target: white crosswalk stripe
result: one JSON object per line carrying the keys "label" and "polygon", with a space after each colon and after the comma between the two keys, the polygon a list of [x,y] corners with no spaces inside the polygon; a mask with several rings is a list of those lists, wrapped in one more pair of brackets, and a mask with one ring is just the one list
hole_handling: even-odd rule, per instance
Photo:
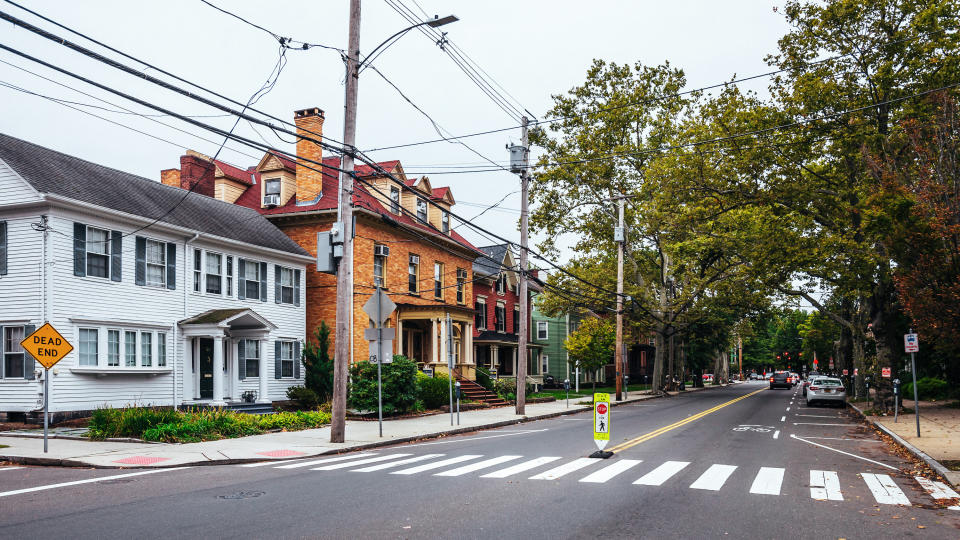
{"label": "white crosswalk stripe", "polygon": [[583,468],[599,461],[601,458],[579,458],[575,460],[531,477],[528,479],[535,480],[555,480],[575,471]]}
{"label": "white crosswalk stripe", "polygon": [[[944,483],[933,481],[923,477],[917,476],[915,478],[922,487],[935,499],[941,500],[944,499],[960,499],[960,495]],[[960,511],[960,505],[949,506],[948,509]]]}
{"label": "white crosswalk stripe", "polygon": [[860,473],[872,493],[876,501],[880,504],[893,504],[907,506],[911,506],[910,501],[895,483],[889,475],[882,474]]}
{"label": "white crosswalk stripe", "polygon": [[634,484],[657,486],[661,485],[667,480],[690,464],[689,462],[667,461],[642,477],[634,482]]}
{"label": "white crosswalk stripe", "polygon": [[380,462],[399,458],[411,455],[411,454],[400,453],[400,454],[383,455],[344,463],[339,463],[313,468],[311,470],[321,471],[326,470],[333,470],[353,467],[357,465]]}
{"label": "white crosswalk stripe", "polygon": [[395,474],[410,475],[443,467],[449,465],[482,457],[482,455],[464,455],[439,461],[439,462],[430,463],[406,469],[399,471],[395,471],[389,474]]}
{"label": "white crosswalk stripe", "polygon": [[352,469],[352,472],[372,472],[407,464],[413,463],[444,456],[445,454],[427,454],[392,462],[384,463],[358,469]]}
{"label": "white crosswalk stripe", "polygon": [[753,483],[750,489],[750,493],[756,494],[775,495],[779,495],[785,471],[783,468],[761,467],[755,478]]}
{"label": "white crosswalk stripe", "polygon": [[579,480],[580,482],[591,483],[604,483],[616,476],[626,471],[642,462],[642,460],[636,460],[624,459],[616,462]]}
{"label": "white crosswalk stripe", "polygon": [[20,469],[23,467],[15,466],[12,466],[8,467],[0,467],[0,471],[9,470],[13,470]]}
{"label": "white crosswalk stripe", "polygon": [[470,464],[446,471],[435,474],[435,476],[459,476],[504,463],[510,461],[523,457],[519,455],[509,455],[490,459]]}
{"label": "white crosswalk stripe", "polygon": [[819,500],[843,501],[843,497],[841,492],[838,474],[834,471],[810,470],[810,490],[811,498]]}
{"label": "white crosswalk stripe", "polygon": [[552,456],[543,457],[537,458],[496,471],[481,476],[481,478],[505,478],[543,465],[561,459],[560,457]]}
{"label": "white crosswalk stripe", "polygon": [[362,453],[354,455],[349,455],[323,459],[296,463],[274,467],[280,469],[290,469],[308,467],[321,464],[347,460],[357,459],[358,458],[376,455],[372,453]]}
{"label": "white crosswalk stripe", "polygon": [[717,464],[712,464],[689,488],[696,489],[718,491],[724,484],[729,477],[737,468],[737,466]]}

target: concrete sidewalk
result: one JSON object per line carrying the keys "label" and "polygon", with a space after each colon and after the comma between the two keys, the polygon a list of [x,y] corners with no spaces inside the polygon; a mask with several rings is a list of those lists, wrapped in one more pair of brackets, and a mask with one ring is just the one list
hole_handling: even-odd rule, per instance
{"label": "concrete sidewalk", "polygon": [[[492,428],[591,410],[590,405],[578,405],[572,398],[568,409],[565,400],[526,405],[526,416],[516,416],[513,406],[460,412],[460,425],[450,426],[450,414],[442,414],[384,421],[382,439],[378,433],[378,421],[348,421],[346,427],[346,442],[337,444],[330,443],[329,427],[299,431],[271,433],[240,438],[185,444],[94,441],[67,439],[49,439],[49,453],[44,454],[42,438],[0,435],[0,453],[0,460],[23,464],[77,466],[104,468],[145,467],[169,467],[191,465],[231,464],[258,461],[307,457],[388,445]],[[652,395],[636,393],[613,406],[656,398]]]}

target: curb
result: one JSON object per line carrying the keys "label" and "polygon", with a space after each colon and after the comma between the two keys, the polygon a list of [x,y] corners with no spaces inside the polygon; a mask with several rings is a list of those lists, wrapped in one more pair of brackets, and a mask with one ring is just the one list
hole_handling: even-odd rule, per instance
{"label": "curb", "polygon": [[934,459],[880,423],[873,420],[866,415],[862,410],[852,403],[846,404],[855,411],[866,421],[885,434],[889,436],[915,456],[925,462],[928,466],[939,474],[947,484],[951,484],[956,488],[960,486],[955,485],[950,481],[949,476],[950,471],[944,466]]}
{"label": "curb", "polygon": [[[519,418],[431,433],[341,447],[298,457],[300,459],[345,453],[360,450],[371,449],[417,441],[442,438],[448,436],[481,431],[546,419],[575,414],[591,410],[591,405],[574,405],[570,409],[533,416],[524,416]],[[209,466],[241,464],[267,461],[267,458],[232,458],[161,465],[150,467],[134,467],[119,465],[92,464],[69,458],[52,458],[32,456],[14,456],[0,455],[0,461],[26,465],[72,467],[81,467],[101,469],[140,469],[144,468],[155,469],[194,466]],[[641,396],[618,402],[611,403],[611,408],[632,403],[671,396],[664,394],[654,395],[646,394]],[[696,391],[725,388],[732,385],[728,384],[685,390],[681,395]],[[286,461],[278,458],[277,462]]]}

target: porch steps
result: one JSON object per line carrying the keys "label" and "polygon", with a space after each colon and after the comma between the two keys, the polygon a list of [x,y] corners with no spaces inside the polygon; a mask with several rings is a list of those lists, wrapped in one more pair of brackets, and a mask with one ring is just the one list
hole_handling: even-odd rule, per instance
{"label": "porch steps", "polygon": [[494,407],[510,405],[509,403],[499,398],[499,396],[489,391],[485,388],[474,381],[468,379],[457,377],[457,381],[459,381],[461,386],[461,392],[464,398],[469,400],[482,402]]}

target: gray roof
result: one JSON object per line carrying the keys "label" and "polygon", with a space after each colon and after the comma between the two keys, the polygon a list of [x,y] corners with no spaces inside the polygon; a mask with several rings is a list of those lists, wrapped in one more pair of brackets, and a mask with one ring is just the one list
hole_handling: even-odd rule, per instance
{"label": "gray roof", "polygon": [[473,270],[475,274],[494,276],[498,275],[501,270],[501,266],[489,259],[493,259],[497,261],[501,264],[504,262],[508,248],[508,244],[502,244],[477,248],[488,257],[478,257],[473,264]]}
{"label": "gray roof", "polygon": [[222,201],[177,187],[166,186],[156,181],[102,166],[9,136],[0,133],[0,158],[11,167],[40,193],[56,195],[118,211],[160,221],[169,224],[266,248],[309,256],[306,251],[255,210]]}

